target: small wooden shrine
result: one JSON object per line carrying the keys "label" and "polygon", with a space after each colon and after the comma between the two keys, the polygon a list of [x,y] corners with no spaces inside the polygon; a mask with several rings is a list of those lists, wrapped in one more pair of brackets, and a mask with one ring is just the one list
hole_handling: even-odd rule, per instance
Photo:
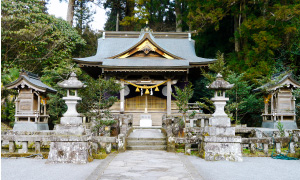
{"label": "small wooden shrine", "polygon": [[300,87],[300,83],[295,80],[292,76],[292,74],[288,74],[280,78],[276,78],[273,83],[270,83],[258,88],[258,90],[265,89],[267,93],[266,93],[264,101],[265,107],[264,111],[262,115],[263,119],[262,127],[269,128],[277,128],[277,122],[279,121],[283,124],[285,129],[297,129],[296,119],[295,104],[296,99],[293,95],[293,90]]}
{"label": "small wooden shrine", "polygon": [[[161,118],[166,112],[169,116],[174,108],[175,103],[172,103],[172,98],[171,94],[173,85],[175,85],[183,87],[188,80],[191,71],[196,71],[197,76],[201,75],[199,67],[206,66],[210,63],[214,63],[215,59],[208,59],[197,57],[195,51],[194,42],[191,38],[191,32],[154,32],[147,27],[138,32],[103,32],[103,36],[98,41],[98,49],[95,56],[83,58],[75,58],[75,62],[79,64],[79,67],[95,78],[101,75],[105,78],[115,77],[123,88],[120,92],[120,101],[111,108],[116,113],[129,113],[133,114],[133,125],[139,126],[142,117],[151,117],[153,126],[161,126]],[[152,115],[150,116],[141,116],[144,114]]]}
{"label": "small wooden shrine", "polygon": [[49,116],[47,113],[46,105],[47,99],[47,93],[55,93],[56,90],[42,83],[37,75],[23,70],[20,74],[17,80],[5,86],[8,89],[13,89],[18,90],[19,94],[15,101],[15,108],[16,106],[15,115],[15,123],[13,129],[14,130],[28,131],[49,130],[48,121]]}

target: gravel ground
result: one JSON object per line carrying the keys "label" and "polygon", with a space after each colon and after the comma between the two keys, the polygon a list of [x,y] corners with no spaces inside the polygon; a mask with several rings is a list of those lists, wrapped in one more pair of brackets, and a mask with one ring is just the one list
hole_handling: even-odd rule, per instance
{"label": "gravel ground", "polygon": [[205,180],[284,180],[296,180],[300,179],[300,160],[279,160],[273,159],[269,157],[243,157],[243,162],[227,162],[229,161],[210,162],[206,161],[198,157],[192,156],[187,157],[194,166]]}
{"label": "gravel ground", "polygon": [[97,166],[102,160],[94,160],[93,162],[86,164],[46,164],[46,159],[34,159],[21,158],[17,159],[1,159],[1,179],[4,180],[83,180],[91,174]]}
{"label": "gravel ground", "polygon": [[[127,151],[117,155],[112,161],[109,166],[104,168],[104,174],[100,177],[103,179],[127,178],[128,173],[132,174],[135,169],[135,179],[156,179],[162,174],[161,179],[189,179],[185,173],[185,169],[190,172],[195,171],[206,180],[292,180],[296,180],[300,179],[300,160],[276,160],[269,157],[244,157],[242,162],[229,162],[225,161],[213,162],[209,162],[195,156],[185,156],[181,154],[177,156],[173,153],[168,153],[164,151],[148,151],[147,153],[142,151]],[[94,170],[99,171],[95,168],[106,160],[96,160],[87,164],[45,164],[46,160],[42,159],[31,159],[22,158],[18,159],[1,159],[1,179],[4,180],[54,180],[85,180]],[[183,163],[185,167],[177,168],[178,165],[182,166],[183,161],[179,162],[178,157],[182,157],[188,161]],[[167,171],[168,167],[172,170]],[[199,178],[191,178],[197,180]],[[131,170],[126,171],[126,168]]]}

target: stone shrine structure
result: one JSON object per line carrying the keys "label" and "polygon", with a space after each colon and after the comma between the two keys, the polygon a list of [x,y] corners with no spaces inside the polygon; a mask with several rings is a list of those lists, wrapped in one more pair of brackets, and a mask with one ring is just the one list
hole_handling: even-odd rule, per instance
{"label": "stone shrine structure", "polygon": [[[74,59],[81,69],[85,71],[92,77],[97,78],[101,75],[105,78],[115,77],[118,82],[125,88],[120,89],[119,100],[111,109],[112,113],[133,114],[133,126],[140,126],[142,121],[142,126],[162,126],[162,117],[164,114],[171,115],[172,111],[177,113],[176,105],[172,100],[171,92],[174,85],[179,86],[184,86],[188,79],[193,74],[199,74],[199,67],[206,66],[216,60],[197,57],[195,51],[194,42],[191,38],[191,32],[154,32],[147,27],[138,32],[121,31],[117,32],[102,32],[103,36],[98,41],[98,49],[95,56]],[[140,119],[150,114],[151,119]]]}
{"label": "stone shrine structure", "polygon": [[241,144],[241,136],[235,136],[235,127],[231,127],[231,121],[227,114],[225,113],[224,109],[226,102],[230,99],[225,97],[225,90],[231,89],[235,84],[230,84],[224,80],[221,74],[218,74],[216,80],[206,88],[215,90],[215,96],[211,99],[214,103],[215,108],[215,112],[209,120],[209,126],[205,126],[204,133],[202,137],[201,145],[200,150],[200,154],[205,160],[210,161],[218,161],[222,160],[233,161],[242,161]]}
{"label": "stone shrine structure", "polygon": [[265,107],[263,114],[262,113],[263,118],[262,127],[269,128],[273,128],[277,129],[277,124],[279,120],[282,123],[285,129],[297,129],[296,119],[295,102],[296,100],[292,93],[295,88],[300,88],[300,83],[295,80],[292,76],[292,74],[288,74],[277,80],[274,84],[269,83],[255,90],[258,91],[264,89],[266,90],[266,93],[264,101]]}
{"label": "stone shrine structure", "polygon": [[13,89],[18,90],[19,94],[15,101],[15,121],[13,129],[15,131],[32,131],[49,130],[48,121],[49,116],[47,113],[46,105],[47,99],[47,93],[56,93],[56,90],[46,85],[40,81],[38,75],[32,73],[24,70],[23,69],[17,80],[5,86],[8,89]]}
{"label": "stone shrine structure", "polygon": [[68,79],[57,84],[61,87],[67,89],[67,97],[63,97],[68,107],[68,109],[61,119],[61,123],[55,126],[56,136],[53,136],[54,139],[51,140],[49,156],[47,162],[50,163],[87,163],[90,152],[89,139],[90,141],[91,136],[86,134],[84,127],[82,125],[82,118],[76,109],[76,104],[82,99],[78,95],[77,90],[86,86],[77,79],[76,75],[73,71]]}

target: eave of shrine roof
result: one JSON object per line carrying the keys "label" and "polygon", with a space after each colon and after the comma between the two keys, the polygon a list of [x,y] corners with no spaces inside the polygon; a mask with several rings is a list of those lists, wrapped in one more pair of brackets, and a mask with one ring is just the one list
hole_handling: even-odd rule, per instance
{"label": "eave of shrine roof", "polygon": [[17,85],[18,86],[22,81],[29,84],[31,87],[35,87],[43,91],[44,92],[56,93],[57,91],[54,89],[46,85],[38,79],[36,78],[29,77],[25,75],[20,75],[20,77],[16,80],[7,85],[6,84],[6,88],[11,89],[15,89]]}

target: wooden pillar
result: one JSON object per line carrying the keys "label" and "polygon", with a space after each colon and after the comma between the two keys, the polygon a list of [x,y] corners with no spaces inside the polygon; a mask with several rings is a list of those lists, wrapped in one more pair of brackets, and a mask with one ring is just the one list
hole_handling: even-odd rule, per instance
{"label": "wooden pillar", "polygon": [[120,96],[120,112],[123,113],[124,111],[124,101],[125,97],[124,96],[125,92],[124,87],[124,81],[121,81],[121,85]]}
{"label": "wooden pillar", "polygon": [[168,79],[167,84],[167,115],[171,115],[171,79]]}
{"label": "wooden pillar", "polygon": [[274,121],[275,120],[275,116],[273,116],[274,114],[274,101],[273,97],[274,99],[274,95],[272,92],[271,99],[271,115],[272,113],[271,120]]}

